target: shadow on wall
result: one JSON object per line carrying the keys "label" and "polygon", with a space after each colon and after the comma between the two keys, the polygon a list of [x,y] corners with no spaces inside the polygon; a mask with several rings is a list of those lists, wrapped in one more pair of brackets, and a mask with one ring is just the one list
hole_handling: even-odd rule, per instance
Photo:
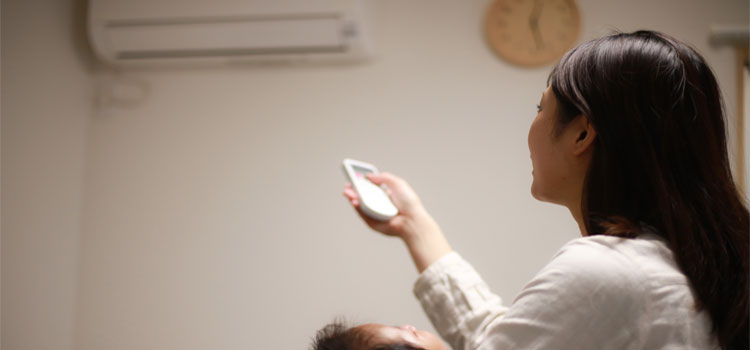
{"label": "shadow on wall", "polygon": [[89,4],[87,0],[73,0],[72,15],[71,42],[73,43],[74,51],[77,57],[89,73],[95,73],[101,65],[97,61],[89,44],[87,32],[87,16]]}

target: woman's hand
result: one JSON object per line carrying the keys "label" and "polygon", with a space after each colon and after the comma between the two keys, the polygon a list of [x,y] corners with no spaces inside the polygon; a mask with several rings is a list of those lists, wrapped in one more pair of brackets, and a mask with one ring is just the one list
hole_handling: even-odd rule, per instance
{"label": "woman's hand", "polygon": [[399,211],[398,215],[387,221],[378,221],[368,217],[361,210],[359,196],[350,183],[345,185],[344,193],[363,220],[373,229],[386,235],[404,238],[426,229],[420,225],[427,224],[430,220],[429,215],[424,209],[419,198],[407,182],[400,178],[388,173],[383,173],[379,174],[368,174],[367,178],[375,184],[379,186],[385,185],[387,193],[396,207]]}
{"label": "woman's hand", "polygon": [[366,224],[373,229],[386,235],[399,237],[405,242],[420,273],[439,258],[451,251],[450,247],[444,237],[438,225],[424,208],[418,196],[405,180],[389,173],[381,173],[379,174],[368,174],[367,178],[378,186],[385,185],[387,193],[396,207],[399,211],[398,215],[387,221],[378,221],[370,218],[363,213],[360,208],[360,200],[357,192],[353,189],[351,184],[346,184],[343,193]]}

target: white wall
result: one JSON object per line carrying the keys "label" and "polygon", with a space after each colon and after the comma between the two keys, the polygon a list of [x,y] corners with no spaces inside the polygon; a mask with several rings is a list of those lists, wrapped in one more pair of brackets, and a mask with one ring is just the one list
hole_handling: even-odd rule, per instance
{"label": "white wall", "polygon": [[[339,160],[347,156],[369,161],[410,180],[457,250],[470,260],[507,302],[565,241],[577,236],[576,227],[565,209],[534,201],[528,194],[531,170],[525,138],[550,68],[520,69],[498,60],[482,41],[481,22],[489,1],[382,1],[372,2],[378,31],[378,57],[370,63],[351,66],[258,66],[128,72],[125,77],[149,85],[150,96],[137,107],[93,111],[89,125],[79,119],[64,125],[76,131],[59,137],[72,146],[60,149],[8,147],[14,143],[31,142],[49,126],[33,117],[52,119],[42,108],[60,109],[77,118],[85,108],[60,103],[89,95],[85,72],[60,64],[55,74],[72,74],[47,84],[45,63],[30,60],[38,54],[22,50],[22,31],[7,35],[18,44],[6,50],[6,11],[3,7],[3,257],[3,346],[8,349],[27,348],[46,327],[69,326],[39,312],[27,316],[20,307],[8,310],[5,304],[44,302],[66,309],[63,315],[76,318],[73,349],[305,348],[316,330],[336,316],[393,324],[408,323],[432,329],[410,292],[416,274],[401,243],[370,232],[356,217],[340,193],[344,182]],[[585,40],[617,28],[626,31],[642,28],[660,29],[695,45],[711,63],[725,92],[730,113],[736,110],[733,53],[729,48],[708,47],[708,27],[714,23],[748,23],[748,1],[581,1]],[[22,295],[20,287],[5,288],[13,276],[19,280],[31,276],[78,291],[75,314],[57,295]],[[79,247],[74,224],[54,251],[43,250],[55,237],[56,223],[40,220],[39,206],[49,206],[56,217],[82,216]],[[38,100],[33,86],[70,82],[70,91]],[[84,178],[83,199],[36,192],[36,188],[71,189]],[[43,32],[47,39],[65,47],[62,52],[78,52],[64,32]],[[70,261],[78,256],[80,269],[36,265],[39,259]],[[51,170],[38,174],[56,164],[71,173],[68,183],[57,186]],[[23,332],[8,320],[25,319],[49,321]],[[9,80],[5,70],[12,51],[17,57],[19,79]],[[63,27],[71,18],[59,9],[50,21]],[[6,107],[11,92],[17,96],[17,111]],[[12,209],[25,222],[6,223]],[[37,207],[24,201],[27,193],[36,194]],[[100,81],[114,74],[103,69],[95,75]],[[40,167],[25,164],[23,160],[39,157]],[[19,11],[17,23],[36,15]],[[12,343],[5,335],[10,329],[17,334]],[[43,7],[50,9],[61,3],[50,0]],[[16,1],[16,5],[31,10],[29,2]],[[84,158],[85,174],[75,173]],[[22,72],[31,72],[29,81],[21,81]],[[86,141],[85,158],[80,149]]]}
{"label": "white wall", "polygon": [[0,346],[4,349],[71,349],[73,345],[78,278],[78,263],[81,226],[84,163],[89,119],[91,115],[93,88],[80,20],[83,16],[81,1],[2,0],[2,82],[2,253],[2,331]]}

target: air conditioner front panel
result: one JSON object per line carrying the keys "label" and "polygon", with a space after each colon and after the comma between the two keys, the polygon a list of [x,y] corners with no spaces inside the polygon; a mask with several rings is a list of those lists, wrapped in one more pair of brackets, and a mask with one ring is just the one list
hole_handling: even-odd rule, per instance
{"label": "air conditioner front panel", "polygon": [[114,65],[136,65],[169,64],[181,62],[231,63],[316,60],[321,61],[351,61],[365,59],[371,52],[371,44],[361,8],[361,0],[219,0],[208,2],[204,0],[92,0],[89,9],[89,37],[94,51],[100,59]]}
{"label": "air conditioner front panel", "polygon": [[115,51],[117,58],[127,59],[190,56],[209,56],[296,52],[334,52],[343,50],[344,42],[341,33],[341,20],[334,16],[318,16],[310,18],[223,18],[192,20],[163,20],[150,22],[126,21],[111,22],[106,24],[106,34],[108,42]]}

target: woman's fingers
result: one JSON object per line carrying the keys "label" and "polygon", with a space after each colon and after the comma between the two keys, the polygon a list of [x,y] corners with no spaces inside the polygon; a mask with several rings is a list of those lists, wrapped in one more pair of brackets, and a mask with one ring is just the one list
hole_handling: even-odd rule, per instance
{"label": "woman's fingers", "polygon": [[389,233],[388,222],[384,222],[375,220],[369,217],[361,211],[360,204],[360,200],[359,196],[352,186],[347,182],[343,191],[343,195],[348,199],[351,204],[353,208],[364,222],[370,227],[375,230],[392,236],[393,233]]}
{"label": "woman's fingers", "polygon": [[385,228],[387,227],[387,223],[381,222],[373,219],[364,214],[359,206],[359,198],[350,200],[355,210],[360,217],[368,226],[377,231],[385,233]]}
{"label": "woman's fingers", "polygon": [[350,186],[345,187],[343,193],[350,201],[358,199],[359,197],[355,190],[349,185]]}
{"label": "woman's fingers", "polygon": [[380,186],[384,185],[386,192],[398,209],[403,212],[409,212],[421,205],[418,197],[414,191],[406,181],[390,173],[385,172],[378,174],[368,174],[368,178],[375,184]]}

